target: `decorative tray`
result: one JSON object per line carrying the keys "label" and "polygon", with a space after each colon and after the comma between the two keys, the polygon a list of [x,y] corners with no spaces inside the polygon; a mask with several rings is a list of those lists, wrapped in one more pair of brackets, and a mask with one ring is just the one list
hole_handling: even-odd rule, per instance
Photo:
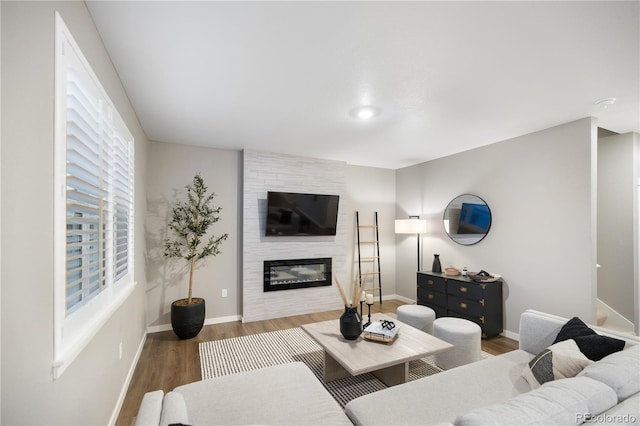
{"label": "decorative tray", "polygon": [[368,340],[380,342],[389,343],[393,342],[396,339],[397,335],[396,333],[394,336],[387,336],[368,332],[364,332],[363,334],[363,338]]}
{"label": "decorative tray", "polygon": [[467,273],[468,277],[474,281],[479,282],[494,282],[500,279],[502,275],[496,274],[490,274],[490,276],[483,276],[479,275],[476,273]]}
{"label": "decorative tray", "polygon": [[376,321],[372,323],[365,329],[363,334],[363,338],[374,341],[389,343],[394,341],[398,335],[399,327],[395,326],[391,329],[387,329],[382,327],[381,323]]}

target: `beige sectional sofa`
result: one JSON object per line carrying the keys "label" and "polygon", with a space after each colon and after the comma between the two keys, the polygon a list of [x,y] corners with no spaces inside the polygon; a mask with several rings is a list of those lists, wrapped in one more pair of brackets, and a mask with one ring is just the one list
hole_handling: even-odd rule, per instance
{"label": "beige sectional sofa", "polygon": [[506,425],[525,424],[580,424],[588,420],[592,423],[613,424],[612,419],[621,420],[615,424],[638,424],[640,418],[640,338],[591,327],[596,333],[626,340],[625,349],[591,364],[576,377],[556,380],[533,390],[523,375],[526,366],[536,355],[552,345],[560,329],[568,319],[528,309],[521,315],[519,349],[514,351],[459,367],[418,380],[370,394],[351,401],[346,407],[346,413],[355,425],[427,425],[442,424],[469,425],[500,424]]}
{"label": "beige sectional sofa", "polygon": [[638,424],[640,420],[640,339],[635,336],[623,335],[592,327],[597,333],[625,340],[625,348],[587,366],[578,376],[551,381],[534,390],[522,376],[525,368],[535,355],[552,345],[557,334],[568,319],[530,310],[522,314],[520,322],[520,344],[517,350],[373,393],[351,401],[343,411],[305,364],[294,363],[183,385],[164,395],[161,390],[147,394],[140,408],[136,425],[180,423],[199,425],[281,424],[314,425],[409,425],[454,424],[463,426],[491,424],[580,424],[584,422],[608,424]]}

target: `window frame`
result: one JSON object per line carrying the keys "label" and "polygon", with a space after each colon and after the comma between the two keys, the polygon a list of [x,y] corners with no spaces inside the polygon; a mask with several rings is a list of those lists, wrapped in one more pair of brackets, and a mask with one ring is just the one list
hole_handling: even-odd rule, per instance
{"label": "window frame", "polygon": [[[134,237],[135,225],[134,221],[135,171],[135,141],[58,12],[55,14],[55,38],[54,149],[54,318],[54,346],[52,374],[54,379],[59,378],[72,362],[90,342],[103,326],[135,289],[136,283],[134,279]],[[67,259],[67,104],[67,68],[70,64],[81,74],[81,78],[88,79],[93,93],[102,104],[115,130],[112,139],[122,137],[124,145],[128,145],[127,167],[130,172],[128,177],[129,189],[127,204],[129,208],[126,243],[127,257],[127,272],[116,281],[111,277],[106,278],[107,285],[96,295],[83,302],[78,309],[68,312],[66,287]],[[114,227],[99,228],[97,234],[114,233]],[[117,237],[113,235],[105,239],[99,237],[99,246],[105,241],[112,241]],[[108,222],[115,222],[116,205],[114,201],[112,217]],[[111,266],[105,267],[109,276],[116,273]],[[113,247],[108,245],[107,250],[111,251]],[[97,263],[102,263],[103,259],[99,258]]]}

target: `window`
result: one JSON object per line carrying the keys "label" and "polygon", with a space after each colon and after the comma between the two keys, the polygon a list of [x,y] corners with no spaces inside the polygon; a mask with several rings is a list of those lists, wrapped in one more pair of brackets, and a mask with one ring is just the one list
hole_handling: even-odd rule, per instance
{"label": "window", "polygon": [[55,131],[55,221],[54,340],[54,377],[58,377],[133,290],[134,140],[61,18],[56,14]]}

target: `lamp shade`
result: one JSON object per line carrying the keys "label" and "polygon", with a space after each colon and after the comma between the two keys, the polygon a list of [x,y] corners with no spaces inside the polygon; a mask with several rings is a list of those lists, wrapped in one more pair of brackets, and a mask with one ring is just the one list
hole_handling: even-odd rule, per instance
{"label": "lamp shade", "polygon": [[427,229],[427,221],[420,219],[399,219],[395,221],[395,234],[421,234],[426,233]]}

